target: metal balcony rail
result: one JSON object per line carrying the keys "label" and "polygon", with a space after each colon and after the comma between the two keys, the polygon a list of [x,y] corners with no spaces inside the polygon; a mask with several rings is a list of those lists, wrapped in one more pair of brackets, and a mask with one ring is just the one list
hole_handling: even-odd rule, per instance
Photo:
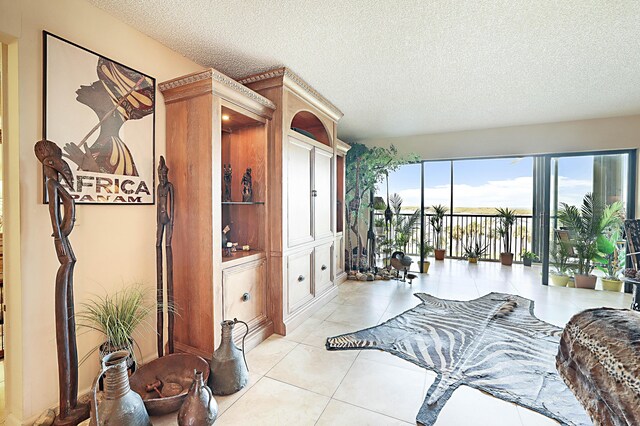
{"label": "metal balcony rail", "polygon": [[[455,213],[445,215],[443,222],[443,242],[447,257],[454,258],[463,258],[465,246],[479,243],[481,247],[486,247],[486,251],[481,260],[500,261],[500,253],[504,251],[503,246],[503,239],[499,236],[500,220],[499,215],[479,214],[459,214]],[[511,251],[514,255],[514,262],[522,262],[522,251],[532,251],[533,215],[517,215],[515,223],[511,229]],[[418,220],[411,230],[406,253],[420,258],[420,246],[421,224]],[[425,242],[435,245],[436,237],[433,229],[429,224],[429,220],[434,214],[424,214],[425,232]],[[395,231],[392,229],[388,231],[378,228],[376,234],[380,240],[387,238],[393,241],[395,237]],[[384,219],[384,214],[376,212],[375,219]],[[413,214],[410,213],[401,213],[405,220]],[[402,250],[401,246],[397,247],[392,243],[392,250]]]}

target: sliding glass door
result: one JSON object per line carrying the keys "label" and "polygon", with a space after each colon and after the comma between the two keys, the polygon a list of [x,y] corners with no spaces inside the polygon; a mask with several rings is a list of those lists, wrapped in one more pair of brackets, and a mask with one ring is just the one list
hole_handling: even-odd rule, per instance
{"label": "sliding glass door", "polygon": [[[622,152],[604,152],[580,154],[552,155],[548,156],[547,186],[549,190],[547,206],[544,210],[548,212],[546,235],[548,239],[547,248],[543,254],[543,283],[547,284],[549,280],[549,273],[558,272],[557,251],[560,239],[569,237],[566,230],[562,229],[562,224],[558,220],[558,213],[563,205],[572,205],[580,208],[585,195],[592,192],[595,202],[609,205],[618,201],[622,202],[626,217],[635,217],[635,151],[624,151]],[[575,260],[570,257],[569,262]]]}

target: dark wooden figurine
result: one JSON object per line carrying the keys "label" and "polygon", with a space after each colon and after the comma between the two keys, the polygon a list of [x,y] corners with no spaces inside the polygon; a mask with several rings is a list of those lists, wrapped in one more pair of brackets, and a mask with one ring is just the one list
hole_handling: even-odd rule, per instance
{"label": "dark wooden figurine", "polygon": [[55,249],[60,265],[56,274],[55,297],[56,339],[58,363],[59,387],[59,412],[54,424],[59,425],[77,425],[89,417],[89,404],[78,404],[78,365],[73,288],[73,274],[76,260],[68,237],[73,230],[75,219],[75,203],[72,197],[59,181],[61,176],[69,186],[73,186],[73,177],[70,167],[62,157],[62,151],[55,143],[43,139],[35,144],[34,150],[37,158],[42,163],[47,195]]}
{"label": "dark wooden figurine", "polygon": [[247,168],[245,174],[244,174],[241,182],[242,184],[242,202],[253,202],[252,185],[252,179],[251,172],[252,172],[251,168]]}
{"label": "dark wooden figurine", "polygon": [[224,169],[224,187],[223,202],[232,202],[231,190],[232,176],[232,171],[231,164],[227,165],[223,165]]}
{"label": "dark wooden figurine", "polygon": [[166,231],[165,247],[166,251],[167,281],[167,298],[169,303],[168,316],[168,353],[174,353],[174,348],[173,335],[174,331],[173,292],[173,273],[172,238],[174,223],[174,187],[168,179],[168,168],[162,155],[158,169],[158,174],[159,182],[157,190],[158,197],[157,208],[157,228],[156,251],[157,275],[157,345],[158,357],[163,356],[164,327],[163,322],[163,268],[162,247],[163,235]]}

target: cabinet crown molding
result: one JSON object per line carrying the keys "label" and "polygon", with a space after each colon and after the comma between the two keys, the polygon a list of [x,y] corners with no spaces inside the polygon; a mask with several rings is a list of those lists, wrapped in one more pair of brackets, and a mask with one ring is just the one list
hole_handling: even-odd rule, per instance
{"label": "cabinet crown molding", "polygon": [[[226,75],[212,68],[197,72],[161,83],[158,86],[161,92],[163,92],[174,89],[203,80],[210,80],[214,82],[212,90],[218,93],[221,97],[226,98],[233,102],[234,98],[233,94],[238,93],[248,98],[261,106],[275,111],[276,106],[273,102]],[[219,83],[217,88],[215,83]]]}
{"label": "cabinet crown molding", "polygon": [[299,95],[326,114],[335,121],[340,120],[344,114],[334,105],[294,72],[287,67],[280,68],[248,76],[238,80],[239,83],[248,84],[275,78],[281,78],[283,85]]}

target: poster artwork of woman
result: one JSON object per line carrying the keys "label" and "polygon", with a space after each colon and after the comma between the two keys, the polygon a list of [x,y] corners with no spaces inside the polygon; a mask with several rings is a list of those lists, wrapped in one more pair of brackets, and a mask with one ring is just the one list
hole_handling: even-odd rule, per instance
{"label": "poster artwork of woman", "polygon": [[[98,117],[99,122],[80,143],[76,144],[69,143],[65,145],[66,156],[78,166],[78,170],[119,175],[138,176],[138,172],[130,149],[120,136],[120,130],[127,120],[138,120],[154,112],[154,86],[151,79],[137,72],[119,65],[103,58],[99,58],[97,68],[98,80],[88,86],[82,85],[76,92],[77,96],[76,100],[92,109]],[[87,139],[99,126],[100,134],[92,145],[88,146]]]}

